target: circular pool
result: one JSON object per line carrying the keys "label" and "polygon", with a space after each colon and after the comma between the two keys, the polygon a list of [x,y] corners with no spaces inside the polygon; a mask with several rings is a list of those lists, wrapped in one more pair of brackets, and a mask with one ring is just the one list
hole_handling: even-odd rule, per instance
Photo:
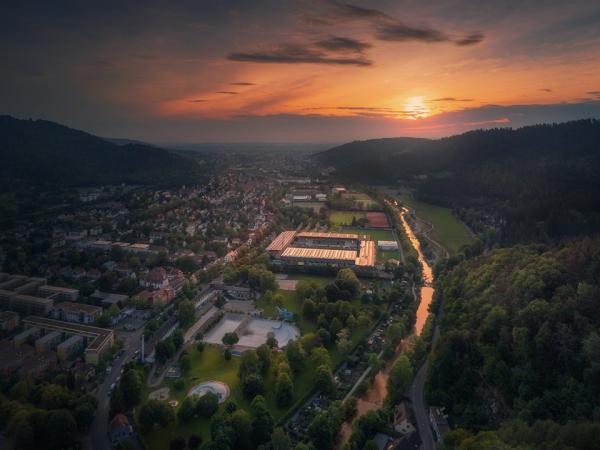
{"label": "circular pool", "polygon": [[230,392],[228,385],[222,382],[218,381],[208,381],[197,384],[189,390],[188,396],[194,396],[201,397],[208,392],[210,392],[216,395],[218,399],[219,403],[223,403],[229,396]]}

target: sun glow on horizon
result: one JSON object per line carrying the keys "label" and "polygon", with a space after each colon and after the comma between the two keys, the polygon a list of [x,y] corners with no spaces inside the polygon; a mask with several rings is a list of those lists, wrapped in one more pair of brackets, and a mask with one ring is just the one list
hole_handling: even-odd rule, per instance
{"label": "sun glow on horizon", "polygon": [[412,96],[407,99],[404,105],[403,111],[405,118],[413,120],[425,118],[429,117],[431,114],[431,110],[426,104],[424,96]]}

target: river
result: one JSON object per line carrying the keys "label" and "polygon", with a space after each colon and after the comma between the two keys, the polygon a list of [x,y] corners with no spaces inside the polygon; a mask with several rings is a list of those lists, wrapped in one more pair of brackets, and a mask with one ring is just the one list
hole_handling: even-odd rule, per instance
{"label": "river", "polygon": [[407,208],[402,208],[400,215],[405,234],[406,234],[417,253],[419,262],[422,269],[422,275],[424,283],[421,288],[419,305],[416,316],[415,333],[418,337],[420,335],[427,320],[429,313],[428,309],[433,297],[434,290],[432,286],[433,284],[433,274],[432,269],[423,254],[420,243],[407,221],[405,216],[408,212]]}
{"label": "river", "polygon": [[[420,336],[429,314],[429,306],[432,300],[434,291],[433,286],[433,274],[432,269],[423,254],[420,243],[409,224],[405,216],[409,211],[405,208],[401,208],[399,214],[403,227],[404,231],[417,253],[419,262],[422,269],[422,275],[424,283],[420,291],[420,300],[416,315],[416,320],[414,334]],[[355,419],[365,414],[369,411],[381,408],[387,395],[387,382],[391,365],[390,363],[383,369],[377,373],[372,385],[365,395],[358,399],[357,404],[357,412]],[[346,422],[342,425],[339,449],[343,447],[350,437],[352,430],[351,424]],[[401,351],[402,342],[398,348],[397,352]]]}

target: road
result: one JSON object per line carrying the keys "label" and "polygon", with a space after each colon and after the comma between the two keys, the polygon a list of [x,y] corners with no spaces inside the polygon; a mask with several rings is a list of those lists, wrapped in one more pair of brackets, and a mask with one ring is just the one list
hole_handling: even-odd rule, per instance
{"label": "road", "polygon": [[116,359],[112,365],[111,373],[106,376],[103,383],[97,387],[97,396],[98,404],[90,430],[83,443],[84,449],[93,450],[111,450],[111,445],[108,434],[108,426],[110,407],[110,387],[117,379],[124,364],[132,360],[136,351],[140,350],[141,344],[141,336],[143,332],[143,327],[133,332],[126,332],[120,333],[118,337],[124,340],[124,351],[121,356]]}

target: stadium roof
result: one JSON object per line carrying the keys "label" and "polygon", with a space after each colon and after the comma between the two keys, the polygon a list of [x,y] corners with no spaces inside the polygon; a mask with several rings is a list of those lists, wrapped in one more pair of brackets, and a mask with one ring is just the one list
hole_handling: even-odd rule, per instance
{"label": "stadium roof", "polygon": [[282,257],[304,259],[315,259],[337,261],[343,260],[346,261],[355,261],[357,257],[357,252],[353,250],[322,249],[310,248],[288,247],[282,252]]}
{"label": "stadium roof", "polygon": [[296,235],[296,231],[284,231],[277,236],[266,249],[266,251],[281,251],[285,249],[292,241],[295,235]]}
{"label": "stadium roof", "polygon": [[358,234],[340,233],[333,233],[311,232],[299,232],[296,237],[313,238],[319,238],[342,239],[349,239],[358,240],[359,238]]}

